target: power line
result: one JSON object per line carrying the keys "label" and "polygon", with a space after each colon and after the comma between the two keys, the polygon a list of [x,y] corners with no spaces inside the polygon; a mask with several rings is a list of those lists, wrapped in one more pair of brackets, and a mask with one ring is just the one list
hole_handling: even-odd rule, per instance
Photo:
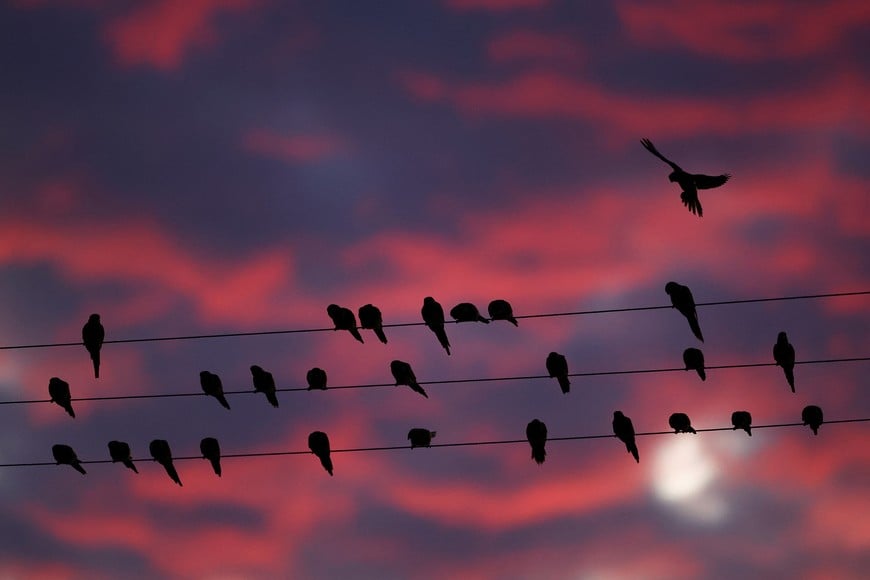
{"label": "power line", "polygon": [[[336,330],[332,328],[308,328],[306,329],[285,329],[279,330],[186,335],[105,340],[103,344],[112,344],[152,342],[194,340],[292,334],[326,332]],[[695,303],[697,307],[728,305],[782,301],[814,299],[868,295],[869,291],[840,292],[804,295],[731,300]],[[672,308],[671,305],[647,306],[603,309],[520,315],[515,315],[515,319],[524,319],[562,317],[666,309]],[[67,342],[13,345],[0,346],[0,350],[13,350],[81,346],[83,342]],[[383,324],[384,328],[424,326],[424,322],[397,323]],[[456,324],[456,321],[448,320],[448,324]]]}

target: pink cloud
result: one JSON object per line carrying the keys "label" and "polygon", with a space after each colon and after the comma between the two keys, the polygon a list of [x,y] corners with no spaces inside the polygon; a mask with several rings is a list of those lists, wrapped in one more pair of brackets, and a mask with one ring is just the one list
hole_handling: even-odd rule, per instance
{"label": "pink cloud", "polygon": [[531,30],[516,30],[498,36],[490,40],[487,46],[487,53],[490,59],[496,62],[505,62],[521,60],[537,60],[541,59],[550,60],[572,60],[583,59],[585,55],[584,49],[577,40],[566,35],[556,34]]}
{"label": "pink cloud", "polygon": [[446,0],[447,6],[452,9],[462,11],[479,10],[496,12],[500,12],[518,9],[541,8],[549,4],[549,0]]}
{"label": "pink cloud", "polygon": [[332,134],[281,134],[265,129],[254,129],[244,135],[242,143],[245,150],[255,154],[293,163],[303,163],[314,162],[335,156],[347,149],[347,143],[342,139]]}

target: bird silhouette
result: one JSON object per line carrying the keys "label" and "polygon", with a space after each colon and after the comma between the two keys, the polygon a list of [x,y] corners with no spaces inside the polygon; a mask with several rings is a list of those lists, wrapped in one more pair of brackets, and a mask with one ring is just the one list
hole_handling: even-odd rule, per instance
{"label": "bird silhouette", "polygon": [[126,442],[114,440],[108,442],[109,453],[113,463],[116,462],[122,462],[124,466],[132,470],[138,474],[138,470],[133,462],[130,446]]}
{"label": "bird silhouette", "polygon": [[206,371],[200,371],[200,382],[203,392],[207,395],[216,398],[223,407],[229,410],[230,406],[225,397],[221,379],[217,374]]}
{"label": "bird silhouette", "polygon": [[685,370],[695,370],[703,382],[706,380],[706,374],[704,364],[704,356],[702,350],[695,348],[686,348],[683,353],[683,360],[685,364]]}
{"label": "bird silhouette", "polygon": [[774,359],[777,365],[782,367],[784,374],[793,394],[795,392],[794,373],[795,357],[795,353],[793,345],[789,343],[786,332],[779,332],[776,343],[773,348],[773,353]]}
{"label": "bird silhouette", "polygon": [[731,416],[731,420],[734,430],[743,428],[750,437],[752,435],[751,430],[752,416],[748,411],[734,411]]}
{"label": "bird silhouette", "polygon": [[612,425],[614,434],[625,444],[627,451],[631,453],[635,459],[639,464],[639,452],[636,444],[634,427],[629,417],[625,416],[621,411],[614,411]]}
{"label": "bird silhouette", "polygon": [[430,447],[432,439],[436,436],[436,432],[423,428],[412,428],[408,433],[408,439],[410,440],[412,449],[416,447]]}
{"label": "bird silhouette", "polygon": [[179,486],[183,485],[175,468],[173,462],[170,447],[167,441],[162,439],[153,439],[149,445],[149,450],[152,458],[164,467],[169,477]]}
{"label": "bird silhouette", "polygon": [[84,325],[82,329],[82,339],[93,363],[94,372],[95,378],[99,378],[100,362],[100,351],[105,338],[105,333],[104,328],[101,323],[99,314],[94,313],[89,316],[88,320]]}
{"label": "bird silhouette", "polygon": [[481,322],[489,325],[490,321],[481,315],[478,309],[474,304],[468,302],[464,302],[456,305],[450,310],[450,314],[453,319],[458,322]]}
{"label": "bird silhouette", "polygon": [[445,315],[441,304],[431,297],[425,297],[421,311],[422,317],[427,326],[436,336],[440,344],[446,351],[450,356],[450,344],[445,329]]}
{"label": "bird silhouette", "polygon": [[333,464],[330,457],[330,444],[327,434],[321,431],[312,431],[308,437],[308,444],[309,448],[319,459],[325,470],[332,476],[333,474]]}
{"label": "bird silhouette", "polygon": [[357,325],[356,318],[351,310],[331,303],[327,308],[327,313],[333,322],[335,330],[347,330],[359,343],[365,343],[358,330]]}
{"label": "bird silhouette", "polygon": [[258,365],[251,365],[250,370],[252,375],[254,390],[258,392],[263,392],[271,405],[276,408],[280,406],[277,399],[275,382],[271,373],[264,370]]}
{"label": "bird silhouette", "polygon": [[58,377],[52,377],[49,381],[48,388],[49,394],[51,398],[51,402],[55,403],[64,409],[71,417],[75,418],[75,413],[72,406],[69,384]]}
{"label": "bird silhouette", "polygon": [[533,419],[526,427],[526,436],[531,448],[531,456],[538,465],[544,464],[546,454],[545,446],[547,439],[547,429],[545,424],[541,421],[537,419]]}
{"label": "bird silhouette", "polygon": [[819,427],[823,424],[823,412],[821,408],[815,405],[807,405],[802,411],[801,417],[804,425],[809,425],[815,435],[817,435]]}
{"label": "bird silhouette", "polygon": [[220,463],[221,453],[219,443],[217,439],[212,437],[204,437],[200,443],[200,450],[203,458],[206,459],[210,462],[215,474],[220,477],[222,473],[221,465]]}
{"label": "bird silhouette", "polygon": [[673,170],[669,175],[669,181],[678,183],[682,189],[681,194],[682,203],[694,214],[703,217],[703,210],[698,197],[698,189],[712,189],[723,185],[731,178],[729,173],[713,176],[701,174],[692,174],[685,171],[676,164],[665,157],[658,151],[649,139],[643,138],[640,143],[651,153],[669,165]]}
{"label": "bird silhouette", "polygon": [[556,352],[550,352],[546,360],[546,368],[550,377],[556,377],[564,395],[570,391],[570,382],[568,376],[568,368],[567,361],[565,356]]}
{"label": "bird silhouette", "polygon": [[399,360],[393,360],[390,364],[391,373],[396,381],[396,386],[403,385],[409,386],[412,390],[428,398],[428,396],[424,389],[419,384],[409,363]]}
{"label": "bird silhouette", "polygon": [[675,433],[688,433],[697,434],[696,430],[691,426],[691,422],[687,414],[683,413],[674,413],[669,416],[668,422],[669,426],[674,429]]}
{"label": "bird silhouette", "polygon": [[689,288],[672,281],[665,285],[665,291],[670,297],[672,305],[686,318],[694,335],[702,342],[704,341],[702,333],[699,324],[694,300],[691,292]]}
{"label": "bird silhouette", "polygon": [[359,308],[358,313],[361,327],[365,329],[371,329],[382,343],[387,344],[387,339],[383,329],[383,322],[381,310],[371,304],[367,304]]}
{"label": "bird silhouette", "polygon": [[308,386],[308,390],[327,390],[327,375],[325,371],[317,366],[309,370],[306,375],[306,378]]}
{"label": "bird silhouette", "polygon": [[492,320],[507,320],[515,326],[518,326],[518,320],[514,317],[511,304],[507,301],[502,299],[491,300],[488,306],[488,314]]}
{"label": "bird silhouette", "polygon": [[75,452],[71,446],[63,444],[56,444],[52,446],[52,453],[57,465],[69,465],[82,474],[86,474],[87,472],[81,464]]}

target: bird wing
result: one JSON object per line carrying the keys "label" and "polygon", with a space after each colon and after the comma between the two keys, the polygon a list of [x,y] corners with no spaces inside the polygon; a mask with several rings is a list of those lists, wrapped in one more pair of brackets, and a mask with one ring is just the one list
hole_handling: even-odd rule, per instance
{"label": "bird wing", "polygon": [[660,153],[649,139],[645,138],[641,140],[642,145],[651,153],[672,167],[673,170],[678,171],[682,171],[682,169],[676,164],[665,157]]}
{"label": "bird wing", "polygon": [[727,182],[730,178],[730,174],[725,174],[712,176],[701,174],[693,174],[692,177],[696,187],[700,189],[709,189],[721,186]]}

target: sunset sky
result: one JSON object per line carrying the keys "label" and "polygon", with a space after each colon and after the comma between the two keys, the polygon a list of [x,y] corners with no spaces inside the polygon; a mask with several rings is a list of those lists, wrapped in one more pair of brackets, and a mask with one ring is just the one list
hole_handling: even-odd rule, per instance
{"label": "sunset sky", "polygon": [[[697,303],[870,291],[870,3],[859,0],[613,0],[385,0],[376,2],[272,0],[8,0],[0,5],[0,346],[77,342],[89,313],[100,313],[108,340],[331,327],[326,305],[379,305],[386,324],[417,323],[425,295],[445,306],[508,299],[518,316],[670,305],[663,286],[672,279],[690,287]],[[427,400],[404,386],[281,392],[276,410],[258,393],[228,395],[230,411],[206,395],[74,402],[75,419],[52,403],[0,404],[0,464],[52,462],[52,444],[71,444],[83,461],[107,460],[109,439],[130,442],[139,475],[118,464],[86,463],[86,477],[65,466],[0,467],[0,579],[221,579],[330,578],[510,579],[857,578],[870,571],[870,422],[776,428],[638,437],[639,464],[616,438],[549,441],[544,465],[535,465],[527,443],[333,453],[334,478],[310,455],[225,458],[220,479],[201,458],[175,462],[184,487],[175,485],[147,452],[151,439],[167,439],[175,456],[197,456],[202,437],[217,437],[225,454],[306,451],[309,432],[325,431],[334,449],[403,446],[411,426],[437,430],[436,443],[524,440],[528,421],[542,419],[551,438],[610,434],[613,411],[624,411],[638,432],[666,431],[670,413],[685,412],[696,428],[730,427],[731,411],[748,410],[757,425],[799,422],[804,405],[819,405],[829,420],[870,418],[869,361],[797,365],[794,395],[777,366],[709,369],[706,382],[686,371],[572,377],[568,395],[550,378],[429,384]],[[694,339],[683,316],[670,308],[475,323],[449,324],[450,357],[423,325],[389,327],[385,346],[365,329],[363,345],[342,331],[104,345],[99,380],[82,345],[0,350],[0,402],[47,401],[49,378],[62,377],[76,397],[200,393],[199,371],[218,373],[227,391],[252,390],[251,364],[272,372],[280,388],[304,388],[307,369],[323,367],[331,387],[392,383],[390,360],[408,360],[420,381],[543,376],[548,352],[564,353],[571,373],[680,368],[685,347],[702,348],[708,366],[771,363],[776,334],[786,330],[800,361],[870,357],[870,294],[697,307],[705,342]],[[665,164],[640,146],[643,137],[689,172],[733,175],[721,188],[701,191],[702,219],[687,212]]]}

